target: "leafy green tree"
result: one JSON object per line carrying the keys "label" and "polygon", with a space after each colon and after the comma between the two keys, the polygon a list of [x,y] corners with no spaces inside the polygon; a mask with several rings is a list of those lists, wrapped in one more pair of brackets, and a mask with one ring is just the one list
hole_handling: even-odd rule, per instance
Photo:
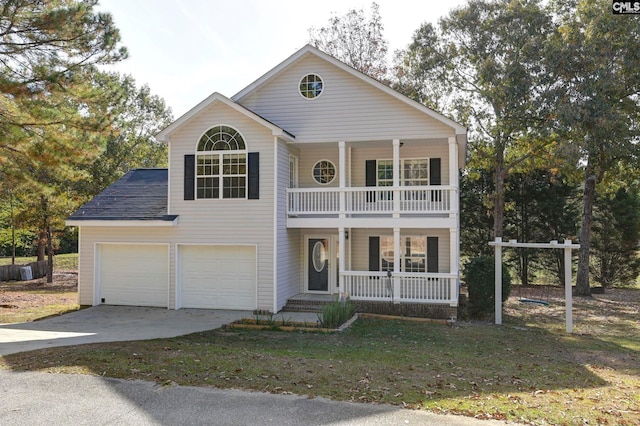
{"label": "leafy green tree", "polygon": [[386,80],[388,68],[387,59],[388,43],[383,36],[384,27],[379,12],[379,6],[374,2],[371,6],[371,13],[368,18],[362,10],[351,9],[343,16],[334,15],[330,18],[328,26],[317,29],[313,27],[309,29],[309,43],[314,46],[369,76],[381,81]]}
{"label": "leafy green tree", "polygon": [[640,195],[637,191],[621,188],[614,194],[601,196],[596,199],[594,213],[592,275],[595,281],[604,287],[632,285],[640,274],[640,259],[638,245],[640,238]]}
{"label": "leafy green tree", "polygon": [[[112,63],[126,57],[126,50],[118,45],[120,38],[109,14],[95,12],[96,0],[77,1],[73,0],[8,0],[3,2],[0,12],[0,106],[3,112],[0,116],[0,173],[11,173],[19,176],[22,170],[11,166],[16,157],[29,157],[34,154],[30,148],[34,138],[52,132],[64,137],[64,131],[70,128],[93,129],[101,125],[104,118],[92,115],[91,108],[95,95],[90,84],[90,77],[95,65]],[[57,152],[56,148],[67,148],[73,143],[68,138],[58,137],[54,146],[47,147],[50,155]]]}
{"label": "leafy green tree", "polygon": [[87,197],[94,196],[130,170],[136,168],[147,168],[168,167],[167,144],[156,140],[154,136],[173,121],[171,109],[167,107],[163,99],[151,93],[148,86],[137,87],[134,79],[130,76],[121,76],[117,74],[102,74],[99,81],[105,88],[118,87],[109,108],[111,123],[108,133],[104,134],[104,149],[94,161],[82,168],[87,174],[79,186],[79,191]]}
{"label": "leafy green tree", "polygon": [[493,193],[493,184],[492,173],[489,169],[467,167],[460,179],[460,213],[461,243],[461,255],[470,258],[482,256],[493,256],[494,248],[487,243],[492,240],[493,211],[492,202],[489,194]]}
{"label": "leafy green tree", "polygon": [[637,139],[640,135],[639,117],[640,81],[637,74],[640,67],[640,21],[634,17],[622,17],[611,14],[611,3],[603,0],[556,0],[550,2],[550,10],[554,13],[558,28],[549,39],[545,63],[547,74],[548,89],[545,93],[547,116],[559,135],[559,139],[578,148],[580,153],[579,166],[583,173],[582,219],[579,240],[581,247],[579,254],[576,294],[590,296],[589,273],[594,202],[598,183],[603,182],[609,174],[619,169],[622,162],[638,162],[638,148]]}
{"label": "leafy green tree", "polygon": [[415,33],[413,42],[404,53],[398,57],[400,61],[395,70],[398,77],[397,89],[415,99],[451,115],[459,121],[468,124],[470,131],[470,149],[473,153],[472,160],[478,162],[477,167],[494,169],[493,214],[493,237],[502,237],[504,232],[505,180],[511,171],[547,149],[552,139],[547,136],[540,116],[539,99],[546,71],[543,66],[544,44],[554,25],[537,0],[518,1],[504,0],[471,0],[464,6],[454,10],[439,22],[438,29],[426,23]]}
{"label": "leafy green tree", "polygon": [[[579,214],[576,204],[576,185],[571,183],[571,179],[558,172],[541,169],[534,169],[524,172],[514,173],[508,178],[506,196],[508,207],[506,213],[506,228],[511,235],[515,235],[519,241],[549,241],[575,237],[577,230],[577,221]],[[528,285],[542,268],[554,271],[559,283],[564,283],[564,255],[562,250],[540,250],[524,248],[519,248],[514,251],[515,255],[509,257],[523,285]]]}
{"label": "leafy green tree", "polygon": [[[25,206],[23,221],[36,224],[41,236],[50,235],[56,212],[66,203],[65,194],[71,183],[78,179],[78,165],[90,162],[100,151],[100,133],[109,125],[108,102],[112,95],[95,84],[96,65],[113,63],[126,57],[126,50],[119,45],[120,36],[109,14],[95,12],[96,0],[8,0],[2,3],[0,11],[0,135],[0,185],[22,195]],[[40,259],[44,250],[39,250]]]}
{"label": "leafy green tree", "polygon": [[1,194],[0,199],[0,255],[5,256],[11,256],[12,260],[11,264],[15,264],[15,257],[28,255],[31,251],[35,237],[31,231],[18,227],[17,212],[21,210],[22,206],[21,199],[9,189],[5,188]]}

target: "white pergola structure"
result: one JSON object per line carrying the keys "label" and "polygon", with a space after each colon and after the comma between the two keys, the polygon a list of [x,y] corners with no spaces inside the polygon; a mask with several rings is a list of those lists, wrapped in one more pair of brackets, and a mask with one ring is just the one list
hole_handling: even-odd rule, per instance
{"label": "white pergola structure", "polygon": [[572,333],[573,328],[572,309],[572,273],[571,250],[580,248],[580,244],[572,244],[572,240],[566,239],[564,244],[560,244],[555,240],[545,243],[518,243],[517,240],[511,240],[507,242],[503,242],[501,237],[496,237],[494,241],[488,244],[495,247],[495,324],[502,324],[502,247],[523,248],[564,249],[565,283],[566,329],[567,333]]}

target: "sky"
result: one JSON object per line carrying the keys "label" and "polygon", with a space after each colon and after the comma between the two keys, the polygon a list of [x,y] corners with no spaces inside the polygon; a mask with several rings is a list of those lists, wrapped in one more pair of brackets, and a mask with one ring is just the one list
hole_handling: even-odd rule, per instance
{"label": "sky", "polygon": [[[173,112],[176,119],[216,91],[230,98],[308,43],[310,27],[319,28],[327,25],[331,17],[345,15],[350,9],[363,10],[369,17],[372,1],[351,0],[100,0],[99,10],[110,12],[121,33],[122,42],[128,49],[130,58],[108,69],[132,75],[139,86],[147,84],[153,94],[162,97]],[[413,33],[425,22],[435,23],[453,8],[464,4],[464,0],[376,0],[384,28],[383,35],[389,43],[389,52],[405,48],[411,41]]]}

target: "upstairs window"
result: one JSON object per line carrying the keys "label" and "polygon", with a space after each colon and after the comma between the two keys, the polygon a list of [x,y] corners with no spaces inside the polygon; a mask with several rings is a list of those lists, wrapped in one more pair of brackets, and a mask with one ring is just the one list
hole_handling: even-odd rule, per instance
{"label": "upstairs window", "polygon": [[324,87],[323,81],[319,75],[315,74],[309,74],[304,76],[301,80],[299,84],[299,91],[302,96],[307,99],[314,99],[318,97],[322,94]]}
{"label": "upstairs window", "polygon": [[[429,185],[429,159],[403,159],[401,162],[401,186],[424,186]],[[393,160],[377,160],[377,182],[376,186],[393,186]]]}
{"label": "upstairs window", "polygon": [[335,179],[336,173],[336,169],[334,165],[331,161],[325,160],[321,160],[316,163],[313,168],[312,172],[313,178],[317,183],[322,185],[331,183]]}
{"label": "upstairs window", "polygon": [[221,125],[210,129],[199,139],[196,156],[196,191],[198,199],[243,199],[247,197],[247,157],[246,146],[243,138],[237,130],[231,127]]}

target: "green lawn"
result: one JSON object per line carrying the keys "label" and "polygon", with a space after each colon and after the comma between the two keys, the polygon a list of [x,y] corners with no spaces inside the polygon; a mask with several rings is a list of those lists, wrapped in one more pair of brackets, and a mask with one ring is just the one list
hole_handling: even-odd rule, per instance
{"label": "green lawn", "polygon": [[385,403],[440,412],[537,424],[598,424],[637,425],[640,418],[640,326],[638,319],[639,290],[625,290],[624,294],[613,291],[593,299],[574,299],[575,334],[565,334],[561,301],[553,300],[549,308],[525,306],[512,297],[505,308],[504,325],[500,327],[482,323],[460,323],[450,326],[410,322],[361,319],[343,333],[325,334],[293,332],[236,330],[215,330],[172,339],[87,345],[78,347],[56,348],[0,358],[0,368],[95,374],[118,378],[151,380],[159,383],[246,389],[278,393],[293,393],[349,401]]}
{"label": "green lawn", "polygon": [[[59,254],[54,256],[54,266],[57,271],[68,271],[77,270],[78,264],[78,253],[70,253],[68,254]],[[15,262],[17,265],[24,264],[37,261],[37,257],[33,256],[34,257],[16,257]],[[0,265],[7,265],[11,264],[11,257],[0,257]]]}

